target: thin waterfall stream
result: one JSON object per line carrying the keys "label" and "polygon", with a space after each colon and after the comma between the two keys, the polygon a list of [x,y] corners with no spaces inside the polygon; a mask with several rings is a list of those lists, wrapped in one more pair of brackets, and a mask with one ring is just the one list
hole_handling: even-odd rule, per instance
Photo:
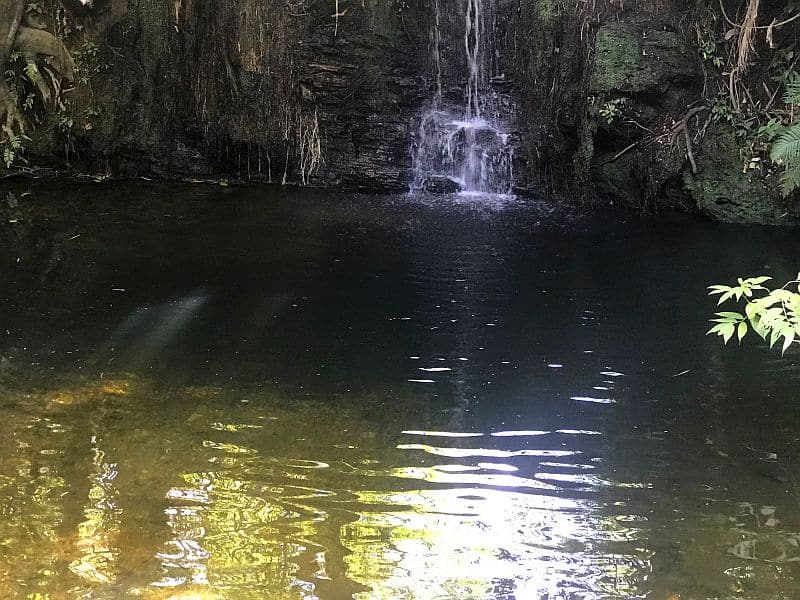
{"label": "thin waterfall stream", "polygon": [[457,104],[445,95],[444,85],[454,82],[443,81],[444,77],[464,79],[463,71],[459,70],[457,74],[444,73],[442,63],[443,46],[448,40],[442,33],[443,24],[441,0],[437,0],[433,6],[431,41],[431,55],[435,70],[436,82],[434,97],[423,110],[413,148],[413,179],[410,191],[457,192],[475,194],[510,194],[513,186],[513,148],[502,117],[497,95],[490,85],[492,62],[492,28],[486,25],[493,23],[492,4],[479,0],[456,0],[460,4],[456,7],[463,15],[463,65],[466,70],[466,82],[461,105]]}

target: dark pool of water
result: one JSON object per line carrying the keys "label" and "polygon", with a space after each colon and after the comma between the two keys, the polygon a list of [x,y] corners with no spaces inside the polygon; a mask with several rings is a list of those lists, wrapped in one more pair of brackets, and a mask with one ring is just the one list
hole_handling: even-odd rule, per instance
{"label": "dark pool of water", "polygon": [[108,184],[14,189],[0,216],[0,598],[463,599],[739,598],[773,600],[800,598],[800,413],[798,352],[782,357],[752,340],[726,348],[704,335],[713,305],[705,286],[754,273],[789,279],[800,266],[800,239],[791,231],[723,226],[681,217],[656,220],[627,215],[585,215],[543,203],[455,198],[429,200],[209,187]]}

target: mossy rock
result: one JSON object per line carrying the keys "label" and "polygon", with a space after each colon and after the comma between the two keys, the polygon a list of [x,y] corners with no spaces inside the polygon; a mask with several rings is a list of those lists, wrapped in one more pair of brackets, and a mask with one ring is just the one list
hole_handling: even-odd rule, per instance
{"label": "mossy rock", "polygon": [[612,162],[604,162],[610,158],[600,156],[600,163],[594,170],[593,177],[597,192],[601,197],[608,198],[627,206],[636,207],[642,206],[644,202],[644,183],[641,179],[638,157],[628,155]]}
{"label": "mossy rock", "polygon": [[685,178],[685,188],[696,203],[700,212],[718,221],[734,223],[800,226],[800,202],[784,199],[777,188],[777,180],[762,178],[759,172],[743,173],[744,161],[740,155],[740,142],[731,131],[717,127],[709,131],[698,153],[698,174],[688,173]]}
{"label": "mossy rock", "polygon": [[684,197],[677,198],[667,192],[666,187],[678,177],[685,160],[679,151],[668,144],[664,144],[638,151],[634,150],[614,160],[611,153],[599,156],[593,171],[593,178],[598,195],[630,208],[646,211],[655,211],[668,208],[675,208],[683,210],[689,208]]}
{"label": "mossy rock", "polygon": [[559,10],[558,2],[555,0],[535,0],[533,4],[533,10],[540,20],[545,22],[549,22],[555,19]]}
{"label": "mossy rock", "polygon": [[595,42],[595,60],[591,84],[592,91],[599,93],[619,92],[628,93],[658,92],[673,83],[686,83],[694,80],[698,73],[697,59],[688,47],[686,41],[681,34],[672,31],[648,29],[629,24],[616,23],[603,26],[598,30]]}

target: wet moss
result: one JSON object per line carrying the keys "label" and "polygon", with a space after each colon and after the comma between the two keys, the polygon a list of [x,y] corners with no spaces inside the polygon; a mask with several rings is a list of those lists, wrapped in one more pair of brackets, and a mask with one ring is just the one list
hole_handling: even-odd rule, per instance
{"label": "wet moss", "polygon": [[740,144],[733,131],[719,125],[707,132],[698,159],[698,174],[686,173],[685,186],[701,212],[717,220],[729,222],[781,225],[800,224],[800,206],[782,198],[774,181],[766,180],[757,172],[744,173],[745,160],[741,155]]}
{"label": "wet moss", "polygon": [[536,0],[533,4],[534,10],[539,19],[546,22],[551,21],[557,16],[559,7],[557,0]]}
{"label": "wet moss", "polygon": [[591,83],[592,90],[599,92],[621,91],[626,92],[642,92],[666,88],[671,82],[681,82],[694,77],[697,71],[696,59],[687,49],[687,43],[678,32],[644,28],[628,24],[609,24],[599,28],[595,42],[595,60]]}

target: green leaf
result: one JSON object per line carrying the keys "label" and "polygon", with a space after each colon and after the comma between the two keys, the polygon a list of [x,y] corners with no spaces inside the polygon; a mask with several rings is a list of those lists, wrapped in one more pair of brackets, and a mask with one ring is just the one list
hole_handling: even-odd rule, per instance
{"label": "green leaf", "polygon": [[800,122],[787,128],[781,135],[777,137],[770,150],[770,159],[775,163],[796,164],[800,158]]}
{"label": "green leaf", "polygon": [[755,300],[750,304],[765,309],[770,307],[780,302],[780,298],[771,293],[761,298]]}
{"label": "green leaf", "polygon": [[785,83],[785,92],[783,98],[783,102],[786,104],[800,104],[800,77],[794,77]]}
{"label": "green leaf", "polygon": [[745,312],[747,317],[751,322],[758,318],[763,309],[755,300],[754,302],[748,303],[745,307]]}
{"label": "green leaf", "polygon": [[748,326],[746,322],[743,321],[739,323],[737,330],[737,334],[739,342],[741,342],[747,333],[748,331]]}
{"label": "green leaf", "polygon": [[737,312],[720,312],[715,314],[727,320],[739,321],[744,320],[744,316]]}
{"label": "green leaf", "polygon": [[782,350],[782,356],[787,351],[792,344],[794,340],[794,335],[793,333],[790,335],[784,335],[784,342]]}
{"label": "green leaf", "polygon": [[768,340],[768,342],[771,350],[773,348],[777,342],[779,338],[775,329],[769,331]]}
{"label": "green leaf", "polygon": [[735,332],[735,325],[731,323],[721,325],[723,329],[720,330],[720,334],[723,338],[725,344],[727,344],[733,336]]}
{"label": "green leaf", "polygon": [[708,287],[711,291],[710,290],[709,295],[721,294],[726,292],[731,291],[731,287],[723,285],[713,285]]}
{"label": "green leaf", "polygon": [[756,333],[765,341],[767,340],[768,330],[761,324],[760,320],[756,320],[751,322],[753,328]]}
{"label": "green leaf", "polygon": [[716,312],[710,321],[714,324],[706,334],[720,335],[726,344],[735,336],[740,342],[745,338],[751,329],[773,348],[780,340],[783,354],[795,343],[800,343],[800,276],[782,287],[772,290],[763,286],[771,278],[762,276],[745,279],[738,279],[739,285],[735,287],[719,286],[709,286],[711,293],[721,294],[720,303],[731,297],[745,297],[744,313],[729,311]]}
{"label": "green leaf", "polygon": [[785,165],[785,169],[780,178],[781,189],[784,196],[788,196],[795,190],[800,188],[800,123],[797,123],[787,128],[781,135],[777,137],[770,150],[770,157],[773,162]]}
{"label": "green leaf", "polygon": [[771,280],[773,278],[766,276],[759,276],[761,277],[751,278],[747,280],[746,281],[753,285],[760,285],[766,282]]}

